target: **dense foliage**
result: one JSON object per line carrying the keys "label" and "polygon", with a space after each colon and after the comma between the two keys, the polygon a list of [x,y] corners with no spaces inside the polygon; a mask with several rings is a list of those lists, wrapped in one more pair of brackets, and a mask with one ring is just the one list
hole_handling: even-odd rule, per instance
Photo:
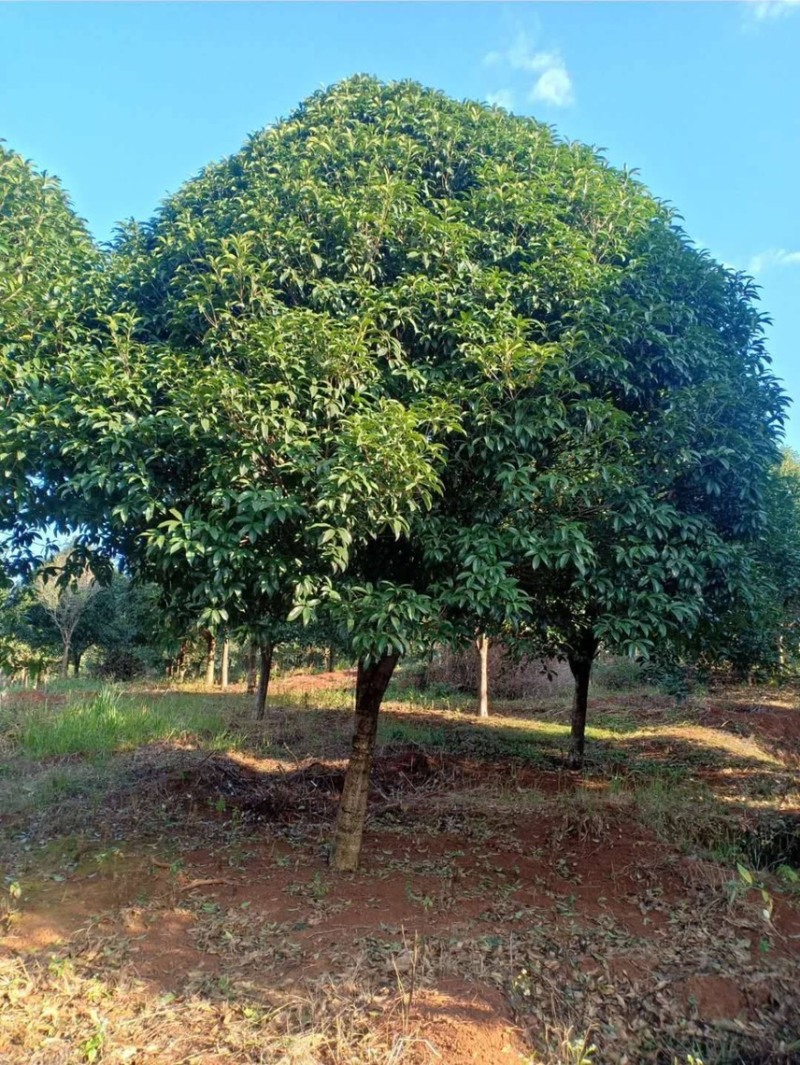
{"label": "dense foliage", "polygon": [[[739,595],[747,546],[763,529],[785,398],[769,370],[752,284],[695,249],[662,206],[628,173],[616,171],[587,146],[563,142],[545,125],[406,84],[354,78],[308,100],[287,120],[254,136],[238,154],[207,168],[169,200],[151,222],[122,230],[109,265],[108,302],[91,342],[64,351],[9,435],[43,457],[35,484],[47,487],[53,507],[88,542],[121,554],[134,572],[157,583],[174,611],[208,628],[246,631],[267,653],[285,624],[318,616],[349,631],[352,655],[360,661],[356,748],[350,781],[358,780],[348,835],[359,835],[377,708],[398,656],[416,646],[494,633],[569,659],[576,677],[575,760],[581,760],[590,665],[599,646],[646,655],[694,630],[710,615],[709,602]],[[30,497],[30,476],[14,490]]]}
{"label": "dense foliage", "polygon": [[[3,478],[0,494],[0,527],[14,538],[6,557],[26,558],[36,533],[58,521],[62,514],[56,492],[63,475],[62,448],[67,446],[67,438],[59,438],[52,417],[52,385],[58,380],[58,396],[64,393],[63,365],[86,342],[100,306],[96,288],[101,262],[84,225],[75,215],[59,183],[49,175],[37,173],[24,159],[0,144],[0,419],[0,470]],[[32,430],[40,416],[47,423],[43,435]]]}

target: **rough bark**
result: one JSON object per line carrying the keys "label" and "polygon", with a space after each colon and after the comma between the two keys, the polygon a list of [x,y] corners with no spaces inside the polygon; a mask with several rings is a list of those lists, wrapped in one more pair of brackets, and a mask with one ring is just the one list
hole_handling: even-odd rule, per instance
{"label": "rough bark", "polygon": [[485,634],[480,634],[476,642],[480,661],[479,676],[479,689],[478,712],[479,718],[489,718],[489,637]]}
{"label": "rough bark", "polygon": [[228,637],[225,637],[222,644],[221,665],[220,680],[221,688],[226,689],[229,684],[229,669],[230,647],[230,641]]}
{"label": "rough bark", "polygon": [[571,734],[568,761],[570,768],[581,769],[584,763],[585,737],[589,687],[592,667],[598,644],[593,634],[586,634],[577,644],[567,657],[574,680],[574,689],[571,716]]}
{"label": "rough bark", "polygon": [[254,715],[256,720],[263,720],[265,716],[268,692],[271,673],[273,654],[273,645],[269,642],[264,642],[258,646],[260,665],[257,690],[255,694]]}
{"label": "rough bark", "polygon": [[356,693],[355,724],[352,751],[345,778],[344,788],[339,807],[331,856],[331,866],[338,871],[354,871],[358,866],[368,800],[369,782],[381,703],[399,657],[395,651],[366,666],[362,663],[358,664]]}
{"label": "rough bark", "polygon": [[207,647],[206,660],[206,664],[205,683],[207,687],[212,687],[214,683],[215,669],[216,639],[211,632],[207,631],[205,634]]}

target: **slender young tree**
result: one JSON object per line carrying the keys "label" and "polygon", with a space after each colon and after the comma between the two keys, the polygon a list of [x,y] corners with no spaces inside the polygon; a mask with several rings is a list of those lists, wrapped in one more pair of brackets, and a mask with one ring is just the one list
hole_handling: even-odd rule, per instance
{"label": "slender young tree", "polygon": [[476,648],[478,653],[479,663],[478,708],[478,717],[483,718],[489,718],[489,649],[490,643],[488,635],[481,633],[476,639]]}
{"label": "slender young tree", "polygon": [[75,632],[101,587],[87,566],[76,574],[69,574],[69,551],[63,551],[41,569],[34,582],[35,598],[58,632],[61,642],[60,677],[67,677],[70,663],[73,659],[73,639]]}
{"label": "slender young tree", "polygon": [[216,635],[209,630],[205,629],[203,635],[206,643],[205,664],[205,684],[207,688],[213,687],[215,679],[217,643]]}
{"label": "slender young tree", "polygon": [[220,672],[220,685],[222,689],[227,689],[229,685],[230,638],[229,634],[225,633],[222,644]]}

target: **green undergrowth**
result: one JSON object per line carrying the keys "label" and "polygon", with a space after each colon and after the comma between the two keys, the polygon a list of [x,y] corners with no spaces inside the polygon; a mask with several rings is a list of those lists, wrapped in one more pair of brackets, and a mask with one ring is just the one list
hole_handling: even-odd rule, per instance
{"label": "green undergrowth", "polygon": [[[0,710],[0,809],[10,813],[102,797],[106,789],[129,788],[130,760],[140,752],[148,765],[172,763],[160,746],[273,758],[292,768],[308,760],[342,761],[351,749],[351,693],[342,688],[301,691],[276,686],[264,722],[252,721],[250,697],[240,691],[147,690],[130,685],[39,699],[6,697]],[[741,813],[746,810],[760,823],[772,809],[777,817],[794,791],[789,767],[753,741],[680,721],[680,713],[659,707],[643,717],[636,711],[650,696],[643,690],[629,695],[625,706],[593,707],[593,721],[587,732],[587,761],[582,783],[593,792],[576,813],[580,818],[594,801],[624,810],[659,838],[688,852],[703,853],[727,862],[746,858],[752,864],[771,865],[795,858],[788,828],[778,819],[766,839],[743,836]],[[485,721],[447,705],[421,708],[390,699],[379,721],[379,753],[407,745],[435,757],[443,755],[488,766],[487,784],[514,791],[518,768],[568,774],[563,760],[569,744],[569,727],[559,698],[537,712],[529,708],[515,712],[505,708]],[[732,780],[724,797],[716,792],[724,781]],[[730,777],[717,777],[720,770],[732,771]]]}
{"label": "green undergrowth", "polygon": [[219,710],[202,700],[160,698],[148,701],[138,698],[126,697],[117,689],[105,688],[87,698],[75,698],[63,705],[51,705],[45,702],[17,707],[13,702],[3,711],[0,723],[5,740],[18,752],[36,759],[70,755],[100,755],[138,747],[156,741],[196,740],[213,749],[230,745],[233,740],[227,724]]}
{"label": "green undergrowth", "polygon": [[567,748],[569,729],[556,723],[538,723],[535,727],[519,729],[490,724],[480,725],[470,722],[449,722],[440,726],[387,716],[380,722],[378,737],[381,743],[410,743],[439,752],[445,752],[458,756],[494,761],[511,759],[535,766],[547,766]]}

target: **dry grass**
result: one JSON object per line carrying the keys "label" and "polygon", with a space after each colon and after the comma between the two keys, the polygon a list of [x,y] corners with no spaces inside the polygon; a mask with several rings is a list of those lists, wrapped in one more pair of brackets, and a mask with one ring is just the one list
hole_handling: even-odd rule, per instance
{"label": "dry grass", "polygon": [[[0,959],[0,1059],[12,1064],[268,1062],[272,1065],[467,1065],[477,1052],[483,1065],[684,1064],[694,1055],[708,1065],[790,1064],[800,1059],[800,881],[780,869],[781,825],[800,813],[791,698],[750,691],[677,708],[650,693],[616,695],[594,716],[589,767],[582,777],[559,768],[567,728],[560,696],[546,706],[507,705],[487,723],[474,720],[465,705],[442,708],[393,698],[382,721],[364,868],[355,877],[333,877],[324,859],[349,742],[349,677],[327,691],[286,679],[265,724],[254,725],[243,693],[148,692],[119,693],[116,709],[159,704],[152,720],[185,722],[180,732],[134,747],[104,731],[103,754],[34,758],[24,743],[25,705],[12,706],[0,776],[1,839],[8,870],[4,891],[5,954]],[[37,706],[37,726],[47,731],[48,719]],[[223,733],[235,740],[227,747],[212,740]]]}
{"label": "dry grass", "polygon": [[[91,950],[64,957],[53,956],[46,964],[18,959],[0,959],[0,997],[5,1009],[0,1024],[0,1049],[5,1061],[27,1062],[31,1065],[70,1065],[74,1062],[139,1063],[146,1065],[178,1065],[185,1062],[212,1065],[224,1061],[286,1065],[326,1065],[343,1062],[376,1065],[399,1064],[418,1038],[412,1031],[404,1034],[376,1028],[370,1019],[375,1015],[373,997],[328,978],[300,991],[272,995],[267,1001],[242,982],[234,989],[223,981],[177,997],[171,994],[154,995],[151,988],[124,970],[103,978],[94,977]],[[98,938],[94,947],[108,957],[117,945]]]}

